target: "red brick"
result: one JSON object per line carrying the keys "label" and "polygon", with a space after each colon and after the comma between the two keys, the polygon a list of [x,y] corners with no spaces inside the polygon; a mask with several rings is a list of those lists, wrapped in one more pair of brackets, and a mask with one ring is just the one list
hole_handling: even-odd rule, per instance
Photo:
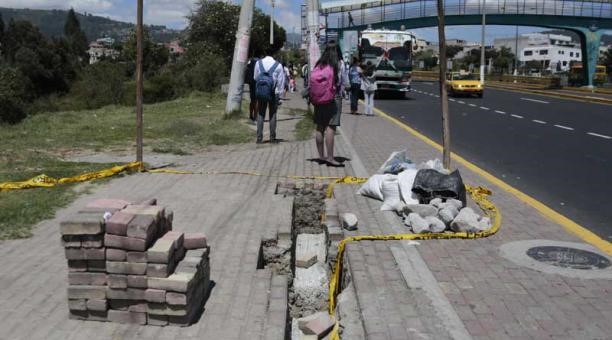
{"label": "red brick", "polygon": [[110,261],[126,261],[127,256],[127,252],[125,250],[112,248],[106,248],[106,259]]}
{"label": "red brick", "polygon": [[133,238],[115,235],[109,234],[105,234],[104,243],[106,247],[117,248],[126,250],[141,251],[145,251],[147,247],[147,241],[143,239]]}
{"label": "red brick", "polygon": [[145,300],[149,302],[164,303],[166,300],[166,291],[164,290],[152,289],[146,289],[145,294]]}
{"label": "red brick", "polygon": [[127,235],[126,234],[129,223],[134,219],[135,215],[133,214],[126,213],[122,211],[117,211],[106,223],[106,233],[123,236]]}
{"label": "red brick", "polygon": [[127,253],[127,262],[134,263],[146,263],[147,261],[147,253],[145,252],[138,252],[130,251],[128,252]]}
{"label": "red brick", "polygon": [[183,248],[184,238],[184,233],[176,231],[169,231],[161,237],[161,239],[168,240],[172,240],[174,243],[174,249],[179,250],[177,249]]}
{"label": "red brick", "polygon": [[100,235],[85,235],[81,237],[81,243],[83,248],[99,248],[103,247],[103,242],[104,238],[102,234],[98,234]]}
{"label": "red brick", "polygon": [[187,295],[182,293],[171,292],[167,292],[166,295],[166,301],[168,304],[175,305],[183,305],[181,306],[187,305]]}
{"label": "red brick", "polygon": [[69,272],[83,272],[87,271],[87,261],[83,260],[68,260],[68,268]]}
{"label": "red brick", "polygon": [[146,313],[142,313],[125,311],[113,310],[112,309],[108,311],[108,320],[113,322],[129,324],[133,324],[146,325],[147,321],[147,317]]}
{"label": "red brick", "polygon": [[172,240],[164,239],[158,239],[153,245],[152,247],[147,250],[147,261],[150,263],[155,263],[168,264],[171,260],[173,256],[174,250],[174,243]]}
{"label": "red brick", "polygon": [[108,308],[108,304],[106,299],[89,299],[91,300],[87,300],[87,309],[91,311],[106,311]]}
{"label": "red brick", "polygon": [[128,275],[127,278],[127,284],[129,288],[147,288],[147,276],[145,275]]}
{"label": "red brick", "polygon": [[108,299],[117,300],[144,300],[145,294],[145,289],[130,288],[124,289],[115,289],[109,288],[107,291],[107,295]]}
{"label": "red brick", "polygon": [[157,234],[157,221],[155,217],[150,215],[136,215],[134,219],[128,224],[127,229],[127,236],[137,238],[143,239],[150,240]]}
{"label": "red brick", "polygon": [[102,260],[88,260],[87,263],[87,270],[93,272],[106,272],[106,261]]}
{"label": "red brick", "polygon": [[128,307],[128,311],[133,312],[146,313],[147,311],[147,302],[145,301],[136,301]]}
{"label": "red brick", "polygon": [[117,274],[108,274],[108,285],[110,288],[119,289],[124,289],[128,287],[127,280],[127,275]]}
{"label": "red brick", "polygon": [[335,319],[326,312],[319,312],[307,318],[309,320],[302,322],[298,322],[300,330],[307,335],[316,335],[320,339],[327,335],[335,325]]}
{"label": "red brick", "polygon": [[164,264],[148,263],[147,266],[147,277],[167,278],[173,271],[173,267],[175,267],[171,264]]}
{"label": "red brick", "polygon": [[189,249],[205,248],[207,244],[207,240],[205,234],[201,233],[185,233],[184,236],[184,248]]}
{"label": "red brick", "polygon": [[106,285],[107,281],[107,273],[79,272],[68,272],[68,281],[70,285],[90,285],[101,286]]}

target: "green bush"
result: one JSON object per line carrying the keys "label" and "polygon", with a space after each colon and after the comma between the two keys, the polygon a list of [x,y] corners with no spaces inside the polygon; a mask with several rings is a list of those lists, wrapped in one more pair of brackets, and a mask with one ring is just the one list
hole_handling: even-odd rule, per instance
{"label": "green bush", "polygon": [[25,100],[27,95],[26,90],[26,85],[23,80],[23,76],[15,69],[0,65],[0,123],[4,123],[15,124],[22,120],[26,117],[26,107]]}
{"label": "green bush", "polygon": [[73,96],[75,100],[75,109],[93,109],[102,107],[108,105],[113,105],[121,104],[124,97],[125,88],[123,83],[126,79],[126,70],[123,64],[102,61],[98,63],[91,65],[84,70],[79,81],[75,83],[69,96]]}
{"label": "green bush", "polygon": [[169,100],[175,99],[177,95],[176,84],[176,80],[174,75],[169,72],[164,72],[151,78],[144,83],[144,91],[143,95],[145,103],[152,103],[161,102]]}

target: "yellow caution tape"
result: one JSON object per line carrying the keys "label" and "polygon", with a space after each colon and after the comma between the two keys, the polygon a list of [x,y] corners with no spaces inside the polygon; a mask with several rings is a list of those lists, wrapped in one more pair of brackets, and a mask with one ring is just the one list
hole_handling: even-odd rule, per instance
{"label": "yellow caution tape", "polygon": [[8,182],[0,183],[0,192],[5,191],[44,187],[45,188],[53,187],[59,184],[69,183],[84,182],[96,179],[107,178],[126,171],[137,171],[143,169],[143,164],[140,162],[133,162],[121,166],[117,166],[99,171],[87,173],[72,177],[58,179],[42,174],[28,180],[19,182]]}
{"label": "yellow caution tape", "polygon": [[346,177],[339,178],[329,184],[327,189],[326,196],[327,198],[331,198],[333,195],[333,191],[336,184],[358,184],[365,183],[368,179],[369,178],[365,178],[350,176],[344,176]]}
{"label": "yellow caution tape", "polygon": [[[333,273],[330,280],[329,287],[329,310],[330,315],[335,315],[336,301],[337,295],[339,291],[340,275],[342,271],[343,257],[346,244],[352,242],[371,240],[418,240],[441,239],[472,239],[488,237],[496,233],[500,229],[502,217],[500,212],[494,204],[488,200],[488,196],[491,195],[491,191],[483,187],[473,187],[466,184],[466,189],[472,198],[476,203],[492,221],[492,227],[485,231],[474,233],[465,232],[445,233],[413,234],[370,235],[351,236],[340,241]],[[336,324],[331,334],[330,339],[335,340],[339,340],[339,324],[336,319]]]}

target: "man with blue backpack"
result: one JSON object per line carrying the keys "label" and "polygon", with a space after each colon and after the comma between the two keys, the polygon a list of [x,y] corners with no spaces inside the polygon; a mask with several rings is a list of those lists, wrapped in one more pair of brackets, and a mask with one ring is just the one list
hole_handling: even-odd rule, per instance
{"label": "man with blue backpack", "polygon": [[266,111],[269,106],[270,142],[271,143],[278,143],[279,141],[276,137],[276,116],[278,105],[278,99],[282,95],[285,86],[284,81],[284,71],[282,66],[272,56],[267,56],[256,62],[254,75],[255,83],[255,92],[259,110],[257,120],[257,144],[263,143],[263,129]]}

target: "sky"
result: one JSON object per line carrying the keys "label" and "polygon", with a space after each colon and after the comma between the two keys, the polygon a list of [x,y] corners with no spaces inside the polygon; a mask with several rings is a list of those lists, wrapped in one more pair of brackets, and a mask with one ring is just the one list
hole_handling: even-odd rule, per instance
{"label": "sky", "polygon": [[[85,12],[121,21],[130,22],[135,22],[136,0],[0,0],[0,7],[43,9],[67,9],[72,8],[81,13]],[[144,0],[144,18],[146,24],[155,24],[164,25],[170,28],[181,29],[186,27],[187,23],[186,17],[194,8],[197,0]],[[278,23],[285,28],[288,33],[294,32],[299,33],[301,24],[300,12],[301,0],[275,0],[276,5],[275,16]],[[481,35],[479,26],[451,26],[446,29],[447,39],[462,39],[479,43]],[[510,37],[515,35],[515,26],[488,26],[486,34],[487,45],[491,43],[495,37]],[[420,37],[429,41],[437,41],[437,27],[413,30]],[[269,15],[271,9],[270,0],[256,0],[256,6]],[[521,27],[519,33],[535,32],[543,30],[542,28],[528,27]],[[243,0],[226,0],[239,5]]]}

